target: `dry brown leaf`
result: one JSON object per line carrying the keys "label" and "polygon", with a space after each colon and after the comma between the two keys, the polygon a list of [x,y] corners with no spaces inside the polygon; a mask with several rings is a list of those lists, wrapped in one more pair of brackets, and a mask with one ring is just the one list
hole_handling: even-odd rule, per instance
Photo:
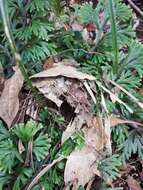
{"label": "dry brown leaf", "polygon": [[83,129],[85,138],[85,143],[89,146],[93,147],[94,148],[98,151],[102,150],[103,149],[105,144],[106,144],[106,139],[105,130],[102,123],[102,119],[98,117],[87,117],[86,119],[87,125],[88,127],[85,126]]}
{"label": "dry brown leaf", "polygon": [[66,186],[68,183],[73,184],[74,182],[74,190],[78,190],[79,185],[85,186],[89,181],[93,179],[95,175],[100,176],[100,173],[98,169],[97,170],[99,161],[103,158],[101,154],[106,143],[106,138],[104,129],[102,123],[101,118],[93,117],[89,117],[87,121],[86,120],[88,127],[84,125],[83,129],[85,140],[85,146],[80,150],[76,150],[71,153],[67,160],[64,176]]}
{"label": "dry brown leaf", "polygon": [[20,154],[24,152],[25,150],[25,148],[21,140],[19,138],[18,145],[18,150]]}
{"label": "dry brown leaf", "polygon": [[65,93],[67,93],[69,88],[68,87],[68,86],[63,77],[59,77],[59,78],[53,80],[53,79],[40,80],[33,82],[33,85],[37,87],[35,88],[38,88],[41,93],[47,98],[53,102],[59,107],[60,107],[63,102],[60,98],[60,96],[64,94]]}
{"label": "dry brown leaf", "polygon": [[54,58],[53,57],[49,57],[48,59],[44,61],[43,69],[46,70],[53,67],[54,63]]}
{"label": "dry brown leaf", "polygon": [[73,186],[75,186],[75,189],[73,190],[77,190],[79,186],[80,185],[84,186],[96,175],[100,176],[100,173],[97,167],[99,160],[99,158],[97,152],[92,148],[87,146],[83,146],[85,147],[81,149],[83,150],[79,150],[72,152],[70,156],[68,157],[65,169],[64,176],[65,185],[66,185],[70,182],[72,183],[76,181],[77,183]]}
{"label": "dry brown leaf", "polygon": [[107,151],[105,152],[109,153],[110,156],[112,153],[111,137],[111,121],[110,116],[106,116],[108,117],[104,118],[104,126],[106,137],[106,142],[105,147]]}
{"label": "dry brown leaf", "polygon": [[127,181],[128,187],[129,185],[130,190],[142,190],[142,189],[138,181],[133,178],[132,176],[128,176]]}
{"label": "dry brown leaf", "polygon": [[[84,80],[86,79],[91,80],[95,80],[95,77],[91,75],[89,75],[85,73],[83,73],[77,70],[75,67],[71,66],[67,65],[69,66],[64,65],[61,61],[61,63],[59,63],[52,68],[49,69],[41,72],[32,76],[31,75],[31,79],[36,78],[48,78],[53,77],[62,76],[70,78],[76,78],[74,79]],[[70,60],[69,61],[70,63]]]}
{"label": "dry brown leaf", "polygon": [[4,88],[0,98],[0,116],[6,123],[9,128],[11,127],[12,123],[16,116],[19,109],[19,101],[18,96],[21,89],[23,85],[24,80],[20,70],[19,71],[18,67],[15,67],[15,72],[13,76],[9,79],[5,81],[4,86]]}
{"label": "dry brown leaf", "polygon": [[140,88],[139,90],[139,94],[143,96],[143,88]]}

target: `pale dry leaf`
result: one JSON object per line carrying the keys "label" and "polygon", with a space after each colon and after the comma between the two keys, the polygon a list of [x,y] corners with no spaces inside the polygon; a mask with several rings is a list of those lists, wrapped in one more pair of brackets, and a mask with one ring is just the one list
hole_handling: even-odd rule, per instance
{"label": "pale dry leaf", "polygon": [[69,87],[71,84],[70,85],[65,82],[64,77],[60,77],[56,79],[52,79],[50,78],[41,80],[37,80],[33,82],[33,86],[34,86],[47,98],[53,102],[59,107],[60,107],[63,102],[60,98],[60,96],[69,91]]}
{"label": "pale dry leaf", "polygon": [[97,170],[99,159],[99,157],[97,153],[93,148],[86,146],[84,146],[81,150],[77,150],[71,153],[72,154],[68,157],[65,169],[64,176],[65,185],[66,185],[70,182],[78,181],[77,182],[75,189],[76,190],[77,190],[80,185],[84,186],[96,175],[100,176],[100,173],[98,169]]}
{"label": "pale dry leaf", "polygon": [[86,80],[84,79],[91,80],[95,80],[95,77],[91,75],[89,75],[85,73],[83,73],[77,70],[75,67],[71,66],[67,66],[61,63],[62,64],[58,63],[57,65],[52,68],[46,70],[32,76],[31,75],[31,79],[38,78],[46,78],[55,77],[62,76],[70,78],[74,78],[80,80]]}
{"label": "pale dry leaf", "polygon": [[89,181],[93,179],[95,175],[100,176],[101,178],[98,168],[98,164],[99,162],[103,157],[102,153],[106,143],[106,138],[104,129],[102,123],[102,119],[98,117],[89,117],[87,121],[87,125],[84,125],[83,129],[82,129],[84,133],[85,143],[84,147],[82,149],[73,151],[70,155],[67,160],[64,176],[65,184],[66,185],[69,183],[77,182],[75,188],[75,190],[77,190],[79,186],[80,185],[85,186],[85,184],[89,183]]}
{"label": "pale dry leaf", "polygon": [[133,178],[132,176],[128,176],[127,181],[128,186],[130,189],[131,190],[142,190],[142,189],[138,181]]}
{"label": "pale dry leaf", "polygon": [[26,111],[26,115],[30,116],[33,120],[36,120],[38,116],[38,109],[36,105],[35,106],[34,101],[33,103],[31,98],[28,103],[27,110]]}
{"label": "pale dry leaf", "polygon": [[103,126],[102,119],[99,117],[92,117],[90,116],[86,118],[87,125],[88,127],[85,126],[83,129],[85,138],[85,143],[89,146],[93,147],[94,148],[98,151],[102,150],[103,149],[105,144],[106,144],[106,139],[105,130]]}
{"label": "pale dry leaf", "polygon": [[11,127],[12,123],[16,116],[19,109],[19,100],[18,96],[21,89],[23,85],[24,79],[21,73],[21,72],[17,66],[15,68],[15,72],[13,76],[9,79],[5,81],[4,86],[4,88],[0,98],[0,116],[6,123],[9,129]]}

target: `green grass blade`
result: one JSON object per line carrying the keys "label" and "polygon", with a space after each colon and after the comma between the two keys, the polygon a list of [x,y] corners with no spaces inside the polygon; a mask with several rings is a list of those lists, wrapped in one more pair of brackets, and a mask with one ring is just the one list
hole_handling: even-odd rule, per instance
{"label": "green grass blade", "polygon": [[116,17],[114,7],[114,1],[112,0],[108,0],[109,7],[110,19],[111,25],[111,29],[113,44],[114,57],[113,66],[113,72],[117,74],[118,70],[118,47],[117,34],[116,21]]}

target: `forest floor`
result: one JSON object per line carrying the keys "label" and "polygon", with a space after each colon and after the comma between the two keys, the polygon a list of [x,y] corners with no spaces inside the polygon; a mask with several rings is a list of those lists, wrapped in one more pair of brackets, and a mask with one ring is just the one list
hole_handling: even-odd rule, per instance
{"label": "forest floor", "polygon": [[[26,57],[25,59],[29,64],[25,64],[25,68],[21,67],[21,62],[16,58],[17,52],[12,49],[10,56],[15,56],[13,67],[4,68],[0,68],[0,170],[0,190],[31,190],[58,190],[62,189],[69,190],[139,190],[143,189],[143,80],[143,14],[143,0],[138,0],[130,1],[126,0],[124,6],[125,17],[121,18],[117,11],[117,19],[112,10],[112,5],[110,10],[102,5],[99,10],[99,26],[101,23],[101,31],[97,29],[96,16],[92,19],[96,22],[90,22],[91,19],[87,18],[88,12],[91,17],[90,11],[98,10],[98,1],[93,1],[93,6],[79,2],[76,17],[72,8],[68,7],[70,12],[66,13],[62,19],[67,21],[63,23],[57,19],[55,24],[48,26],[49,37],[53,40],[48,39],[52,45],[47,48],[55,50],[48,57],[36,62],[39,67],[34,67],[33,71],[30,67],[30,63],[27,61],[31,51],[27,50],[26,55],[22,52],[25,47],[32,48],[32,45],[25,40],[24,48],[19,42],[24,41],[23,35],[27,33],[22,31],[19,36],[13,32],[14,39],[18,48],[21,48],[20,56]],[[33,22],[32,17],[36,8],[27,12],[28,22]],[[34,18],[41,22],[46,14],[45,11],[43,14]],[[118,39],[121,29],[126,37]],[[12,20],[14,28],[20,16]],[[107,20],[103,26],[103,18],[107,12]],[[134,16],[127,16],[126,11],[130,14],[138,15],[134,21]],[[46,37],[47,36],[44,24],[42,30]],[[47,50],[44,45],[38,52]],[[4,38],[3,42],[7,48],[8,42]],[[54,22],[53,15],[49,17]],[[36,56],[34,53],[32,65]],[[125,61],[125,67],[120,70]],[[39,32],[37,28],[34,36]],[[134,31],[130,30],[127,26],[131,27]],[[122,6],[119,13],[122,14]],[[116,61],[121,65],[115,65]],[[107,11],[112,12],[111,16]],[[16,10],[13,14],[17,14]],[[116,29],[116,21],[118,25]]]}

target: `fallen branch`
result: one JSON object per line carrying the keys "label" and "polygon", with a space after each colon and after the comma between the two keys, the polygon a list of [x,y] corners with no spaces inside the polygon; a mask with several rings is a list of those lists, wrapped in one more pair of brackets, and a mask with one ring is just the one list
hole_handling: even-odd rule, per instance
{"label": "fallen branch", "polygon": [[143,17],[143,11],[141,11],[141,9],[137,6],[135,4],[132,0],[127,0],[130,5]]}
{"label": "fallen branch", "polygon": [[57,163],[66,158],[62,156],[60,156],[60,157],[56,159],[51,163],[45,166],[34,178],[30,183],[28,186],[28,187],[25,188],[25,190],[31,190],[34,185],[38,183],[39,179],[51,168]]}

